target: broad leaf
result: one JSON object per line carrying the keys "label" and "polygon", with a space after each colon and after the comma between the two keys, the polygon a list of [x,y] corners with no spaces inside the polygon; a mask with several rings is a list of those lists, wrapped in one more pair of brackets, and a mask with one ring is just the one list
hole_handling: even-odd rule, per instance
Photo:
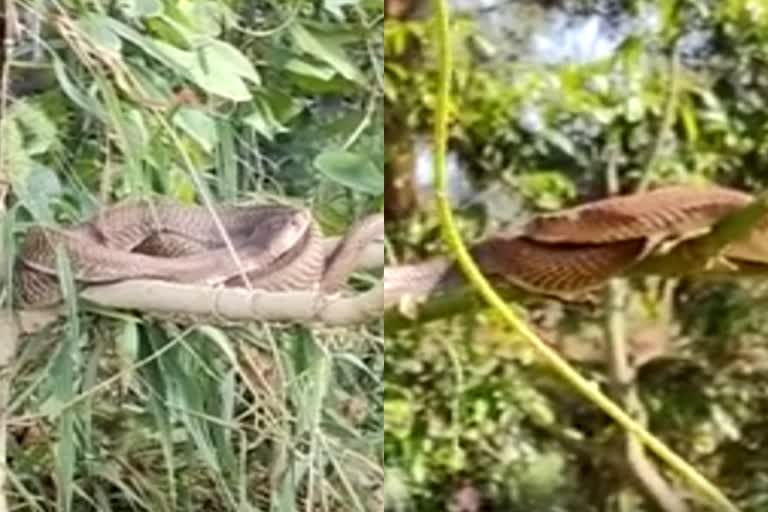
{"label": "broad leaf", "polygon": [[106,114],[101,105],[93,98],[83,91],[71,81],[65,63],[55,56],[53,62],[53,69],[59,83],[63,91],[72,101],[86,112],[100,119],[104,119]]}
{"label": "broad leaf", "polygon": [[205,113],[199,110],[190,108],[181,107],[173,119],[175,125],[179,126],[183,131],[197,142],[203,149],[207,153],[210,155],[218,141],[215,123],[213,119]]}
{"label": "broad leaf", "polygon": [[62,188],[61,183],[56,173],[50,168],[37,164],[33,164],[33,167],[25,175],[23,179],[18,181],[14,184],[15,191],[24,205],[32,214],[36,219],[46,222],[52,222],[54,219],[53,213],[50,207],[54,200],[62,194]]}
{"label": "broad leaf", "polygon": [[163,13],[163,4],[158,0],[124,0],[118,3],[119,8],[126,17],[133,18],[138,18],[158,16]]}
{"label": "broad leaf", "polygon": [[75,22],[76,27],[80,29],[89,38],[90,42],[99,46],[104,50],[120,54],[122,47],[122,41],[114,32],[111,28],[110,23],[110,18],[95,14],[91,14],[79,19]]}
{"label": "broad leaf", "polygon": [[311,33],[304,27],[297,23],[291,26],[290,31],[294,41],[301,50],[325,62],[335,69],[340,75],[349,80],[360,84],[365,83],[362,73],[352,62],[341,47],[321,35]]}
{"label": "broad leaf", "polygon": [[253,103],[254,111],[243,120],[246,124],[268,139],[273,140],[274,135],[288,131],[286,127],[277,120],[269,104],[260,98],[256,98]]}
{"label": "broad leaf", "polygon": [[205,54],[205,58],[214,63],[216,68],[226,72],[228,74],[240,76],[249,80],[257,85],[261,85],[261,80],[251,61],[241,53],[238,49],[226,42],[219,40],[213,40],[203,46],[203,50]]}
{"label": "broad leaf", "polygon": [[332,67],[309,62],[305,60],[296,58],[285,61],[284,70],[325,81],[331,80],[336,73]]}
{"label": "broad leaf", "polygon": [[234,101],[246,101],[251,99],[251,95],[232,63],[217,60],[205,51],[194,52],[182,50],[173,46],[160,41],[154,41],[155,46],[165,58],[174,63],[174,67],[185,69],[192,80],[199,86],[209,92]]}
{"label": "broad leaf", "polygon": [[367,158],[359,154],[345,151],[326,151],[318,156],[314,162],[314,166],[327,177],[344,186],[360,192],[378,196],[384,193],[384,182],[382,172]]}

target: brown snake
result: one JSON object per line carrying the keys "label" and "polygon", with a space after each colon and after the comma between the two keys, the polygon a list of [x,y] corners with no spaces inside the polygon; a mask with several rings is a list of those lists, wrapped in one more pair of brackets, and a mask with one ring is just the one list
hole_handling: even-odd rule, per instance
{"label": "brown snake", "polygon": [[286,206],[220,207],[215,210],[215,217],[205,208],[198,206],[184,206],[165,200],[155,202],[131,201],[105,209],[94,219],[66,229],[36,227],[29,230],[17,257],[14,278],[16,295],[23,308],[42,308],[58,304],[62,298],[57,276],[56,247],[61,247],[69,258],[75,283],[83,286],[104,284],[131,279],[154,279],[207,285],[238,286],[271,291],[298,290],[315,288],[327,292],[335,291],[356,267],[357,260],[368,243],[383,235],[383,216],[374,214],[356,223],[329,254],[317,224],[307,210]]}
{"label": "brown snake", "polygon": [[[515,232],[499,233],[473,246],[470,251],[483,273],[491,279],[499,279],[524,290],[550,295],[569,296],[595,288],[623,272],[652,252],[705,233],[724,217],[750,204],[755,199],[746,193],[717,186],[670,186],[648,192],[599,200],[552,214],[535,217]],[[385,308],[394,305],[406,296],[418,299],[461,283],[464,279],[458,267],[450,258],[439,257],[420,263],[385,268]],[[732,261],[755,263],[768,263],[768,219],[761,220],[748,238],[734,242],[724,248],[723,256]]]}
{"label": "brown snake", "polygon": [[[25,307],[40,307],[61,301],[54,246],[63,246],[72,263],[75,281],[84,286],[130,279],[147,278],[212,285],[242,286],[273,291],[314,288],[332,292],[344,281],[366,244],[383,233],[383,217],[374,215],[361,221],[330,251],[324,250],[318,227],[306,211],[286,206],[222,207],[216,210],[220,225],[207,209],[161,201],[157,203],[130,202],[106,209],[95,219],[64,230],[33,228],[25,240],[17,260],[15,278],[17,295]],[[640,194],[608,198],[533,219],[519,229],[496,234],[472,247],[471,253],[486,276],[497,278],[526,291],[567,297],[599,286],[653,252],[705,233],[723,217],[753,202],[753,196],[723,187],[671,186]],[[384,275],[384,305],[391,306],[407,295],[419,298],[463,281],[462,274],[451,259],[438,257],[418,264],[386,267]],[[759,223],[748,238],[730,244],[723,250],[726,259],[768,264],[768,219]]]}

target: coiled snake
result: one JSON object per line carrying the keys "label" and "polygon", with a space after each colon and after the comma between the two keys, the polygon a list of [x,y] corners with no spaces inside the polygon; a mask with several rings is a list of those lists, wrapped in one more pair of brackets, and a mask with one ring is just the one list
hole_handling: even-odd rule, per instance
{"label": "coiled snake", "polygon": [[156,202],[130,201],[103,210],[96,218],[66,229],[35,227],[30,229],[20,248],[14,271],[15,294],[23,308],[42,308],[57,304],[62,298],[58,278],[56,247],[61,247],[69,258],[75,282],[83,286],[103,284],[130,279],[157,279],[185,283],[244,287],[272,291],[297,290],[316,288],[327,292],[336,290],[355,268],[358,259],[369,242],[383,236],[383,218],[380,214],[367,217],[355,224],[333,250],[329,251],[311,214],[303,209],[286,206],[220,207],[213,213],[201,206],[185,206],[166,200]]}
{"label": "coiled snake", "polygon": [[[610,278],[619,275],[651,253],[707,233],[718,221],[750,204],[754,199],[750,194],[718,186],[670,186],[643,193],[607,198],[551,214],[538,216],[517,230],[499,233],[471,248],[470,252],[486,276],[534,293],[562,296],[574,295],[602,285]],[[444,257],[438,257],[425,262],[385,268],[385,307],[392,306],[406,296],[420,298],[455,285],[464,278],[454,261]],[[761,220],[746,239],[735,241],[723,248],[723,256],[730,261],[754,263],[768,263],[768,220]]]}

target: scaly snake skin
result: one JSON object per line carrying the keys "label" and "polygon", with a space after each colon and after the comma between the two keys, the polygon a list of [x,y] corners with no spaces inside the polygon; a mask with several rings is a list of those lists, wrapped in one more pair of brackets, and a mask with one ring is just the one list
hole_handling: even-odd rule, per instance
{"label": "scaly snake skin", "polygon": [[556,213],[543,215],[534,218],[523,229],[524,236],[541,243],[596,244],[662,236],[666,238],[682,237],[709,228],[723,216],[747,205],[753,200],[752,196],[742,192],[717,186],[698,187],[677,185],[660,188],[649,192],[608,198],[592,202]]}
{"label": "scaly snake skin", "polygon": [[17,257],[14,275],[14,292],[22,308],[45,308],[59,303],[62,298],[57,276],[56,247],[61,247],[69,258],[76,284],[83,286],[143,278],[210,285],[237,286],[273,291],[309,289],[315,287],[328,292],[336,290],[356,267],[357,259],[369,242],[383,235],[383,216],[375,215],[365,218],[353,226],[328,256],[319,228],[307,210],[285,206],[221,207],[215,210],[216,218],[205,208],[198,206],[184,206],[165,200],[159,202],[131,201],[105,209],[94,219],[66,229],[36,227],[29,230]]}
{"label": "scaly snake skin", "polygon": [[[531,292],[568,297],[603,285],[607,280],[620,274],[652,252],[661,249],[665,243],[674,244],[707,233],[720,219],[750,204],[755,199],[746,193],[717,186],[670,186],[648,192],[599,200],[552,214],[537,216],[514,233],[500,233],[471,247],[470,252],[485,275]],[[443,256],[422,263],[389,267],[385,271],[385,308],[394,305],[406,296],[418,299],[463,282],[462,274],[454,262]],[[736,241],[725,248],[722,255],[734,261],[768,263],[768,219],[759,222],[748,239]]]}

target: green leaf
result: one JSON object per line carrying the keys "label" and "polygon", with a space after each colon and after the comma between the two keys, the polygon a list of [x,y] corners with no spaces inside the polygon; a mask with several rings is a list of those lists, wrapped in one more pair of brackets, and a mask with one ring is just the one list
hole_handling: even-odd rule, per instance
{"label": "green leaf", "polygon": [[270,90],[266,89],[260,92],[259,97],[268,104],[275,118],[281,123],[286,123],[300,114],[307,104],[306,100],[292,96],[277,90]]}
{"label": "green leaf", "polygon": [[3,145],[2,160],[0,163],[6,176],[15,181],[22,179],[26,174],[32,165],[32,161],[24,146],[24,139],[20,127],[11,116],[0,120],[0,135]]}
{"label": "green leaf", "polygon": [[236,49],[227,43],[218,40],[208,41],[196,51],[184,50],[160,40],[145,36],[117,20],[109,19],[109,25],[113,31],[141,48],[146,53],[182,75],[187,77],[200,87],[208,92],[237,102],[251,100],[251,95],[242,78],[246,78],[259,85],[260,77],[249,61]]}
{"label": "green leaf", "polygon": [[57,174],[50,168],[37,164],[33,164],[33,166],[22,179],[14,182],[14,189],[21,202],[33,216],[35,218],[44,222],[53,222],[54,218],[51,206],[62,193],[62,186]]}
{"label": "green leaf", "polygon": [[320,80],[312,77],[300,75],[296,75],[293,84],[303,92],[313,95],[337,94],[338,95],[353,94],[354,90],[350,86],[350,82],[336,73],[330,80]]}
{"label": "green leaf", "polygon": [[256,98],[253,102],[254,111],[242,120],[249,126],[268,139],[273,141],[274,135],[280,133],[284,133],[289,130],[277,120],[269,104],[260,98]]}
{"label": "green leaf", "polygon": [[110,18],[105,16],[95,14],[91,14],[77,20],[74,25],[87,35],[91,42],[102,48],[103,50],[118,53],[120,53],[122,46],[122,41],[114,32],[111,28],[110,23]]}
{"label": "green leaf", "polygon": [[124,118],[122,124],[126,139],[126,143],[131,149],[131,151],[137,159],[141,159],[150,141],[149,131],[148,130],[141,112],[136,109],[131,109]]}
{"label": "green leaf", "polygon": [[564,474],[565,462],[562,455],[556,452],[551,452],[543,454],[531,461],[519,477],[531,494],[542,496],[551,493],[561,486],[564,478]]}
{"label": "green leaf", "polygon": [[331,67],[308,62],[305,59],[293,58],[285,62],[283,69],[301,75],[319,79],[320,80],[327,81],[331,79],[336,72]]}
{"label": "green leaf", "polygon": [[171,63],[174,68],[190,70],[190,68],[196,66],[196,57],[193,52],[181,49],[159,40],[152,40],[151,42],[154,48],[162,57],[166,62]]}
{"label": "green leaf", "polygon": [[155,46],[165,58],[172,62],[176,68],[184,69],[193,81],[203,89],[213,94],[235,101],[249,101],[252,96],[232,64],[213,59],[203,50],[197,52],[185,51],[160,41],[154,41]]}
{"label": "green leaf", "polygon": [[173,89],[167,72],[161,68],[138,65],[135,65],[130,62],[126,62],[126,67],[136,81],[142,92],[143,97],[159,104],[167,104],[173,93]]}
{"label": "green leaf", "polygon": [[237,49],[228,43],[220,40],[213,40],[203,46],[204,58],[213,64],[216,69],[220,69],[228,74],[239,76],[249,80],[256,85],[261,85],[261,79],[250,60]]}
{"label": "green leaf", "polygon": [[108,22],[111,29],[120,36],[138,47],[148,55],[156,59],[165,65],[186,76],[186,68],[178,66],[177,62],[169,58],[159,45],[160,41],[142,34],[131,27],[113,18],[109,18]]}
{"label": "green leaf", "polygon": [[213,119],[205,113],[196,109],[185,107],[181,107],[173,119],[175,125],[179,127],[199,144],[207,154],[211,154],[218,140],[215,123]]}
{"label": "green leaf", "polygon": [[49,149],[56,141],[57,137],[57,130],[56,126],[46,114],[45,112],[36,106],[24,100],[18,100],[12,106],[8,114],[8,117],[18,123],[22,130],[24,137],[24,150],[29,155],[35,155],[43,153]]}
{"label": "green leaf", "polygon": [[209,37],[215,37],[216,34],[208,35],[191,27],[191,22],[187,21],[187,16],[177,9],[172,8],[170,14],[151,19],[148,23],[152,28],[153,34],[159,39],[167,43],[187,49],[194,47],[204,41]]}
{"label": "green leaf", "polygon": [[54,56],[53,63],[54,72],[63,91],[72,101],[86,112],[102,120],[107,116],[103,108],[95,99],[84,92],[70,80],[67,68],[63,61]]}
{"label": "green leaf", "polygon": [[237,15],[225,2],[213,1],[198,1],[191,2],[179,2],[177,6],[180,13],[183,13],[190,26],[197,35],[205,35],[211,37],[217,37],[221,35],[222,29],[236,26],[237,22]]}
{"label": "green leaf", "polygon": [[383,174],[369,159],[362,155],[345,151],[330,150],[321,154],[314,160],[314,166],[328,178],[344,186],[360,192],[375,195],[382,195],[384,191],[384,185]]}
{"label": "green leaf", "polygon": [[544,129],[539,132],[542,137],[568,155],[578,160],[581,155],[580,155],[577,148],[567,136],[561,132],[553,129]]}
{"label": "green leaf", "polygon": [[131,18],[153,17],[162,14],[164,9],[162,3],[157,0],[124,0],[118,3],[120,9],[125,16]]}
{"label": "green leaf", "polygon": [[349,80],[360,84],[364,84],[365,80],[362,73],[348,58],[343,49],[335,43],[322,36],[311,33],[304,27],[298,23],[291,26],[290,31],[296,45],[303,51],[325,62],[335,69],[340,75]]}

